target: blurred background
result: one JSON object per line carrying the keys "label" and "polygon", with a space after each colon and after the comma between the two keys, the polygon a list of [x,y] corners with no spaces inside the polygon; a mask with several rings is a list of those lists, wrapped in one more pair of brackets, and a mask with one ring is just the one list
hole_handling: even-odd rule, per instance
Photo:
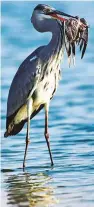
{"label": "blurred background", "polygon": [[[50,2],[44,1],[24,2],[10,1],[8,2],[2,2],[1,9],[1,35],[2,53],[1,62],[2,66],[1,75],[1,97],[2,105],[1,112],[2,120],[1,125],[2,137],[1,142],[2,180],[2,207],[11,206],[16,207],[24,207],[22,206],[31,207],[47,207],[45,206],[64,207],[94,207],[94,2],[70,2],[66,1]],[[89,40],[86,53],[83,59],[81,61],[79,47],[76,51],[76,66],[71,65],[69,69],[66,53],[62,65],[62,78],[55,96],[51,102],[49,117],[49,129],[51,146],[54,162],[55,164],[53,168],[50,167],[50,161],[44,136],[44,110],[39,113],[31,122],[31,142],[28,149],[26,172],[22,173],[22,164],[24,153],[25,143],[26,125],[21,133],[15,136],[9,137],[6,140],[3,136],[5,129],[5,124],[7,100],[10,85],[15,74],[19,66],[26,57],[36,48],[49,42],[51,38],[51,33],[38,33],[33,27],[30,21],[33,9],[39,3],[45,3],[72,15],[77,15],[81,17],[84,17],[90,26],[89,33]]]}

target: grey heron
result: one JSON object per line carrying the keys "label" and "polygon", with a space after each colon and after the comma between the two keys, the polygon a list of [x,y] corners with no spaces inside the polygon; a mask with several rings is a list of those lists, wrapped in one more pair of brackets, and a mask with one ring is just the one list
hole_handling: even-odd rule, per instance
{"label": "grey heron", "polygon": [[[60,77],[61,70],[60,68],[60,64],[64,53],[64,49],[66,49],[67,54],[70,59],[71,55],[75,56],[75,43],[80,43],[80,49],[82,49],[82,58],[85,52],[88,39],[88,27],[84,19],[79,19],[76,15],[75,17],[65,13],[57,10],[47,5],[40,4],[35,7],[31,19],[31,21],[35,29],[40,32],[52,32],[52,38],[48,45],[41,46],[38,48],[23,61],[15,75],[10,88],[8,97],[7,106],[6,131],[4,135],[6,137],[11,135],[15,135],[20,132],[26,122],[27,122],[26,144],[25,149],[23,164],[23,169],[25,166],[25,162],[29,140],[30,132],[30,120],[43,108],[45,108],[45,130],[44,132],[45,136],[51,161],[51,165],[53,165],[53,161],[51,152],[50,148],[48,128],[48,116],[50,100],[52,99],[57,88]],[[69,19],[64,18],[64,16],[68,17]]]}

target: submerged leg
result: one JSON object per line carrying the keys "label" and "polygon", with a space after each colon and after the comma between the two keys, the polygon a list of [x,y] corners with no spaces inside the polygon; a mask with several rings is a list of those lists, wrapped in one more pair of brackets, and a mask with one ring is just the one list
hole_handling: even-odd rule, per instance
{"label": "submerged leg", "polygon": [[46,140],[49,152],[51,163],[52,167],[53,165],[53,161],[51,152],[49,139],[48,126],[48,114],[49,108],[49,104],[45,104],[45,131],[44,135],[45,133],[45,138]]}
{"label": "submerged leg", "polygon": [[25,168],[25,164],[26,156],[27,152],[28,144],[30,141],[29,137],[30,131],[30,117],[32,109],[32,99],[29,99],[27,102],[27,128],[26,141],[25,151],[24,155],[23,166],[23,170]]}

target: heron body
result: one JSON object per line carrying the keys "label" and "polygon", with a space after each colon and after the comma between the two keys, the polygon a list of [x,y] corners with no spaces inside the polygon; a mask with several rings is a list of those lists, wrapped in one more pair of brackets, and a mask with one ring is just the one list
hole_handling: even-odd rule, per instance
{"label": "heron body", "polygon": [[[29,141],[30,125],[30,121],[44,106],[45,110],[45,136],[51,160],[51,164],[53,164],[52,156],[50,148],[49,140],[48,125],[48,116],[50,100],[52,99],[57,88],[60,77],[61,72],[60,65],[64,52],[65,46],[65,32],[64,19],[56,15],[61,12],[57,11],[53,8],[46,5],[41,4],[36,7],[33,12],[31,20],[35,29],[41,32],[52,32],[52,38],[48,45],[42,46],[36,49],[33,53],[28,56],[20,66],[12,82],[9,93],[7,105],[7,113],[6,128],[5,137],[19,133],[23,127],[26,121],[27,123],[26,145],[24,158],[23,167],[25,167],[25,161],[28,143]],[[62,14],[70,17],[70,15],[63,13]]]}
{"label": "heron body", "polygon": [[[27,102],[26,100],[30,99],[32,104],[30,115],[32,118],[32,114],[38,111],[41,106],[45,106],[45,104],[49,104],[50,100],[51,100],[57,88],[60,77],[61,70],[60,67],[60,62],[61,62],[64,50],[64,42],[63,37],[64,29],[61,24],[57,23],[59,22],[54,21],[54,26],[52,38],[50,42],[47,46],[43,46],[39,48],[34,52],[22,63],[17,72],[14,78],[10,89],[8,101],[7,122],[9,119],[8,127],[8,131],[7,129],[6,135],[12,135],[18,133],[20,130],[20,125],[22,129],[23,124],[27,121]],[[32,78],[34,82],[33,90],[32,88],[30,90],[30,85],[32,86]],[[21,95],[20,100],[20,104],[21,106],[19,108],[19,99],[16,97],[20,95]],[[28,90],[24,84],[29,84],[29,92]],[[23,92],[25,95],[25,89],[27,97],[23,99]],[[17,89],[16,90],[15,93],[17,92],[14,97],[14,93],[13,88]],[[36,68],[33,72],[32,68]],[[14,114],[12,117],[12,120],[10,116]],[[31,79],[31,82],[28,81]],[[25,79],[28,78],[28,80]],[[26,72],[26,77],[25,75]]]}
{"label": "heron body", "polygon": [[[30,112],[31,116],[33,115],[31,114],[35,112],[33,111],[38,111],[41,105],[45,105],[45,104],[49,103],[53,96],[57,88],[60,77],[60,71],[61,73],[60,66],[60,62],[62,57],[62,53],[60,51],[59,57],[57,62],[57,57],[54,57],[54,59],[48,61],[48,65],[45,66],[45,62],[42,64],[41,63],[41,59],[38,58],[38,62],[39,62],[37,65],[40,72],[41,74],[41,71],[40,66],[42,65],[42,70],[44,67],[44,70],[39,83],[38,82],[37,86],[32,95],[29,94],[28,98],[31,99],[32,104],[32,108]],[[27,119],[27,106],[25,103],[18,111],[15,117],[14,118],[15,125],[20,123],[22,121]]]}

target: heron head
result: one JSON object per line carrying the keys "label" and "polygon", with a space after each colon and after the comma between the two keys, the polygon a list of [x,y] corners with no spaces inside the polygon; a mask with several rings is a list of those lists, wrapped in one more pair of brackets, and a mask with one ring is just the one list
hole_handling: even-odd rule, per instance
{"label": "heron head", "polygon": [[36,6],[34,10],[31,18],[31,22],[32,22],[36,30],[38,30],[40,32],[52,31],[50,30],[53,29],[49,27],[51,26],[52,28],[52,23],[51,25],[50,23],[54,20],[55,22],[56,20],[60,22],[61,20],[62,22],[66,21],[66,18],[62,17],[64,16],[68,17],[77,18],[63,12],[59,11],[54,8],[44,4],[40,4]]}

